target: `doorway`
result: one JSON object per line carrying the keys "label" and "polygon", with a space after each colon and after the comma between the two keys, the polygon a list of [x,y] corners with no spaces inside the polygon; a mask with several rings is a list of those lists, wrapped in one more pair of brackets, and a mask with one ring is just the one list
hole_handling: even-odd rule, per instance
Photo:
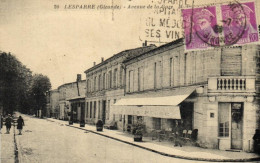
{"label": "doorway", "polygon": [[[243,103],[239,103],[235,102],[236,103],[219,103],[218,117],[219,127],[218,125],[219,131],[218,130],[219,136],[218,134],[219,138],[223,141],[225,140],[225,148],[228,149],[235,149],[240,150],[242,149],[243,139]],[[227,139],[222,139],[223,138],[229,138]]]}
{"label": "doorway", "polygon": [[105,124],[106,114],[106,100],[103,100],[102,103],[102,118],[103,124]]}
{"label": "doorway", "polygon": [[241,103],[231,103],[231,136],[231,148],[234,149],[242,149],[242,145],[243,135],[242,130],[243,132],[243,104]]}
{"label": "doorway", "polygon": [[181,119],[183,120],[184,124],[184,129],[188,130],[192,130],[193,128],[193,113],[194,103],[188,102],[183,102],[180,107]]}

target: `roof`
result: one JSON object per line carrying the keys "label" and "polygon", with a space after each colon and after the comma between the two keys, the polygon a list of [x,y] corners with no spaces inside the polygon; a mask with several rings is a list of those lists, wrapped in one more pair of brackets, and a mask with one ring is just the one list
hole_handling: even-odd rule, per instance
{"label": "roof", "polygon": [[110,62],[115,59],[123,56],[128,55],[127,58],[128,59],[130,59],[141,54],[151,50],[157,47],[154,45],[150,45],[148,46],[142,47],[126,50],[116,54],[102,62],[90,68],[83,72],[87,73],[91,71],[96,69],[97,68]]}
{"label": "roof", "polygon": [[138,58],[142,57],[142,59],[146,57],[143,57],[149,55],[154,55],[168,50],[176,48],[180,46],[184,45],[183,38],[180,38],[180,39],[173,41],[169,43],[163,45],[156,48],[154,48],[146,52],[142,53],[139,55],[137,55],[131,58],[126,59],[126,60],[122,62],[127,65],[137,61],[133,59]]}
{"label": "roof", "polygon": [[[61,89],[59,88],[61,87],[72,84],[77,83],[77,81],[74,82],[66,83],[59,86],[57,89]],[[85,78],[84,80],[80,80],[79,83],[84,82],[86,82]]]}
{"label": "roof", "polygon": [[78,96],[74,97],[67,99],[65,100],[71,101],[76,100],[85,99],[85,96]]}

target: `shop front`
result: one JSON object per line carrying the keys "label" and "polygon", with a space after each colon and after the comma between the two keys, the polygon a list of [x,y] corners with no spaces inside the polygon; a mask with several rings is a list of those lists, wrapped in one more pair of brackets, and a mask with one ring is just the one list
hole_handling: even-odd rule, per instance
{"label": "shop front", "polygon": [[112,106],[111,110],[113,114],[123,115],[124,128],[130,132],[132,127],[136,123],[139,118],[143,119],[145,125],[145,129],[148,134],[154,131],[172,131],[175,126],[177,120],[179,123],[181,119],[184,123],[184,129],[188,131],[193,129],[193,103],[189,102],[184,102],[184,100],[188,98],[192,93],[193,91],[188,92],[190,93],[179,95],[158,97],[126,98],[120,100],[113,105]]}
{"label": "shop front", "polygon": [[69,114],[70,120],[74,122],[86,121],[85,120],[85,97],[77,97],[69,99],[70,105],[70,109],[71,107]]}

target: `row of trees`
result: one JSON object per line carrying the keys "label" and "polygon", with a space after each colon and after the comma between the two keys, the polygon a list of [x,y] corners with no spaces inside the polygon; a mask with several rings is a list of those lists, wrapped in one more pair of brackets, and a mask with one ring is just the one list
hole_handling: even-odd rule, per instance
{"label": "row of trees", "polygon": [[43,114],[46,112],[46,91],[51,90],[51,84],[49,79],[47,76],[40,74],[33,74],[31,70],[24,65],[13,55],[9,53],[0,52],[0,112],[3,114],[13,113],[14,111],[18,111],[27,114],[33,114],[37,113],[37,110],[42,110]]}

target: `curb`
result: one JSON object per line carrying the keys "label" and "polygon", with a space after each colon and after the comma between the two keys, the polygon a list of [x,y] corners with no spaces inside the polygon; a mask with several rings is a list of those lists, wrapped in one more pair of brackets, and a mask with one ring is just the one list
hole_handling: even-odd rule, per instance
{"label": "curb", "polygon": [[19,163],[19,156],[18,153],[19,155],[18,151],[19,153],[16,139],[15,129],[15,125],[13,128],[14,128],[14,153],[15,157],[14,160],[15,158],[15,163]]}
{"label": "curb", "polygon": [[123,143],[137,147],[153,152],[164,156],[171,157],[175,158],[188,160],[201,161],[218,162],[243,162],[256,161],[260,161],[260,157],[255,158],[243,159],[217,159],[199,158],[191,157],[178,155],[170,154],[163,152],[162,152],[149,148],[133,143],[126,141],[110,136],[103,134],[99,132],[97,132],[90,130],[66,124],[64,125],[67,126],[78,129],[87,131],[95,134],[109,138]]}

